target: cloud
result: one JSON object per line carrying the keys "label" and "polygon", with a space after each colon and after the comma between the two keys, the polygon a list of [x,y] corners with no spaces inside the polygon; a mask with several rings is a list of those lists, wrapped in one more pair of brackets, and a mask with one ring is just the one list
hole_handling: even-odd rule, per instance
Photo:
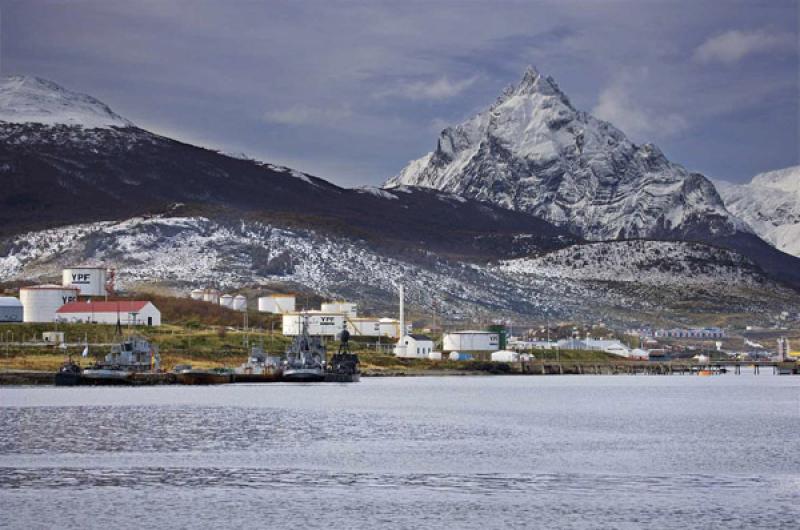
{"label": "cloud", "polygon": [[660,113],[653,111],[646,111],[636,104],[629,88],[623,82],[615,82],[602,91],[592,113],[599,118],[608,121],[634,139],[638,141],[650,139],[654,136],[662,138],[674,135],[687,129],[689,125],[688,121],[682,116],[676,113]]}
{"label": "cloud", "polygon": [[442,77],[432,80],[401,83],[381,92],[379,95],[384,97],[391,96],[400,97],[413,100],[439,100],[451,98],[460,94],[476,82],[477,76],[463,79],[464,80],[451,81],[446,77]]}
{"label": "cloud", "polygon": [[726,64],[732,64],[737,62],[749,55],[771,52],[790,52],[797,49],[797,37],[785,32],[772,32],[765,29],[758,29],[752,31],[732,30],[722,33],[708,39],[695,49],[693,58],[696,62],[705,64],[715,62],[720,62]]}
{"label": "cloud", "polygon": [[352,111],[347,107],[316,107],[304,105],[296,105],[284,109],[267,111],[263,116],[264,120],[273,124],[297,126],[298,125],[333,125],[352,116]]}

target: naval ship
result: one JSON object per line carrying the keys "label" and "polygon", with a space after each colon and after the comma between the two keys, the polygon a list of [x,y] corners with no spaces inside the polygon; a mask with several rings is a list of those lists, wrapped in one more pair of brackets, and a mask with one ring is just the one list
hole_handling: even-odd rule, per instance
{"label": "naval ship", "polygon": [[83,370],[81,374],[81,383],[86,384],[133,384],[136,374],[160,372],[160,358],[157,347],[149,342],[146,338],[137,336],[130,336],[113,345],[110,352],[105,356],[104,360],[97,362],[92,366]]}
{"label": "naval ship", "polygon": [[307,316],[303,316],[300,333],[296,335],[286,352],[282,377],[283,381],[294,382],[316,382],[325,380],[326,349],[319,336],[309,336],[307,328]]}

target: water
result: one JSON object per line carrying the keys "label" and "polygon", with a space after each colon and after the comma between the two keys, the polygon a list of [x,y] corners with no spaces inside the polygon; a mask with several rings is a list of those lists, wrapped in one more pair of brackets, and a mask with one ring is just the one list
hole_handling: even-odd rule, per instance
{"label": "water", "polygon": [[0,527],[50,528],[75,526],[116,528],[139,527],[192,528],[212,526],[294,528],[463,527],[640,528],[798,528],[800,511],[800,377],[759,375],[715,377],[651,376],[478,377],[367,379],[355,385],[246,385],[211,387],[87,388],[0,388]]}

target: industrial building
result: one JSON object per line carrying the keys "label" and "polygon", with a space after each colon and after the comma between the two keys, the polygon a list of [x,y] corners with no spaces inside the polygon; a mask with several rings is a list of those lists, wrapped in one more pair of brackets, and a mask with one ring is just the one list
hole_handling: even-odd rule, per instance
{"label": "industrial building", "polygon": [[279,314],[294,313],[296,310],[296,296],[293,294],[275,294],[264,296],[258,298],[258,311],[268,313]]}
{"label": "industrial building", "polygon": [[631,353],[631,349],[617,340],[603,340],[587,338],[583,339],[572,338],[570,339],[564,339],[558,342],[559,349],[578,350],[589,350],[600,351],[624,357],[630,357]]}
{"label": "industrial building", "polygon": [[23,306],[19,299],[12,297],[0,297],[0,322],[23,322],[23,312],[24,314]]}
{"label": "industrial building", "polygon": [[429,336],[414,334],[407,334],[400,340],[395,348],[395,356],[402,358],[415,358],[428,359],[434,347],[433,341]]}
{"label": "industrial building", "polygon": [[[391,318],[381,318],[365,317],[363,318],[345,318],[346,325],[348,330],[352,336],[383,337],[393,339],[397,339],[401,336],[400,329],[400,320]],[[406,325],[406,333],[410,333],[411,329],[411,324]]]}
{"label": "industrial building", "polygon": [[23,321],[32,323],[41,322],[53,322],[56,318],[56,312],[59,308],[68,303],[75,302],[78,298],[80,291],[78,287],[67,287],[56,285],[39,285],[37,286],[24,287],[20,289],[20,301],[23,307]]}
{"label": "industrial building", "polygon": [[341,313],[350,318],[357,318],[357,304],[344,301],[332,301],[330,302],[321,303],[321,311],[329,313]]}
{"label": "industrial building", "polygon": [[336,338],[345,328],[345,318],[343,314],[333,313],[326,313],[319,311],[310,310],[305,312],[284,314],[282,318],[282,335],[291,336],[300,335],[304,321],[307,327],[306,331],[310,335]]}
{"label": "industrial building", "polygon": [[108,277],[106,268],[97,266],[82,266],[62,269],[62,286],[67,287],[77,287],[80,291],[80,296],[103,296],[107,294],[107,287]]}
{"label": "industrial building", "polygon": [[82,302],[72,302],[62,306],[56,312],[56,319],[61,322],[78,322],[108,324],[115,324],[119,322],[123,325],[161,326],[161,313],[150,301],[121,301],[97,302],[92,301]]}
{"label": "industrial building", "polygon": [[626,331],[627,335],[643,337],[666,338],[680,338],[703,339],[718,339],[725,338],[725,331],[717,327],[707,327],[703,328],[683,328],[661,329],[642,328],[638,329],[631,329]]}
{"label": "industrial building", "polygon": [[498,332],[468,330],[464,331],[451,332],[444,335],[443,340],[443,351],[447,352],[452,351],[495,351],[501,348],[500,339],[500,335]]}

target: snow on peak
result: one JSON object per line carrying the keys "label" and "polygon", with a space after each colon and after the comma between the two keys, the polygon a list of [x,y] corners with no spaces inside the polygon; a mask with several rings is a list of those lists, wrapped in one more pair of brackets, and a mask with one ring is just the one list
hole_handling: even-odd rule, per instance
{"label": "snow on peak", "polygon": [[38,123],[46,125],[57,125],[80,126],[87,129],[117,127],[123,128],[135,126],[131,122],[113,112],[107,105],[88,95],[70,91],[51,81],[32,76],[11,76],[0,78],[0,122],[21,123]]}
{"label": "snow on peak", "polygon": [[800,194],[800,165],[767,172],[756,175],[752,180],[751,185],[780,190],[791,193],[796,193]]}
{"label": "snow on peak", "polygon": [[668,237],[701,229],[720,235],[741,230],[744,224],[732,217],[707,179],[669,161],[657,147],[650,144],[637,146],[611,124],[575,109],[553,79],[544,76],[533,66],[527,68],[518,84],[505,90],[493,105],[462,123],[442,130],[434,151],[410,163],[383,185],[388,188],[404,185],[427,187],[497,204],[506,208],[528,212],[590,239],[609,239],[643,237]]}
{"label": "snow on peak", "polygon": [[728,210],[743,220],[763,239],[784,252],[800,257],[800,165],[763,173],[754,177],[750,183],[738,185],[722,181],[715,182]]}

